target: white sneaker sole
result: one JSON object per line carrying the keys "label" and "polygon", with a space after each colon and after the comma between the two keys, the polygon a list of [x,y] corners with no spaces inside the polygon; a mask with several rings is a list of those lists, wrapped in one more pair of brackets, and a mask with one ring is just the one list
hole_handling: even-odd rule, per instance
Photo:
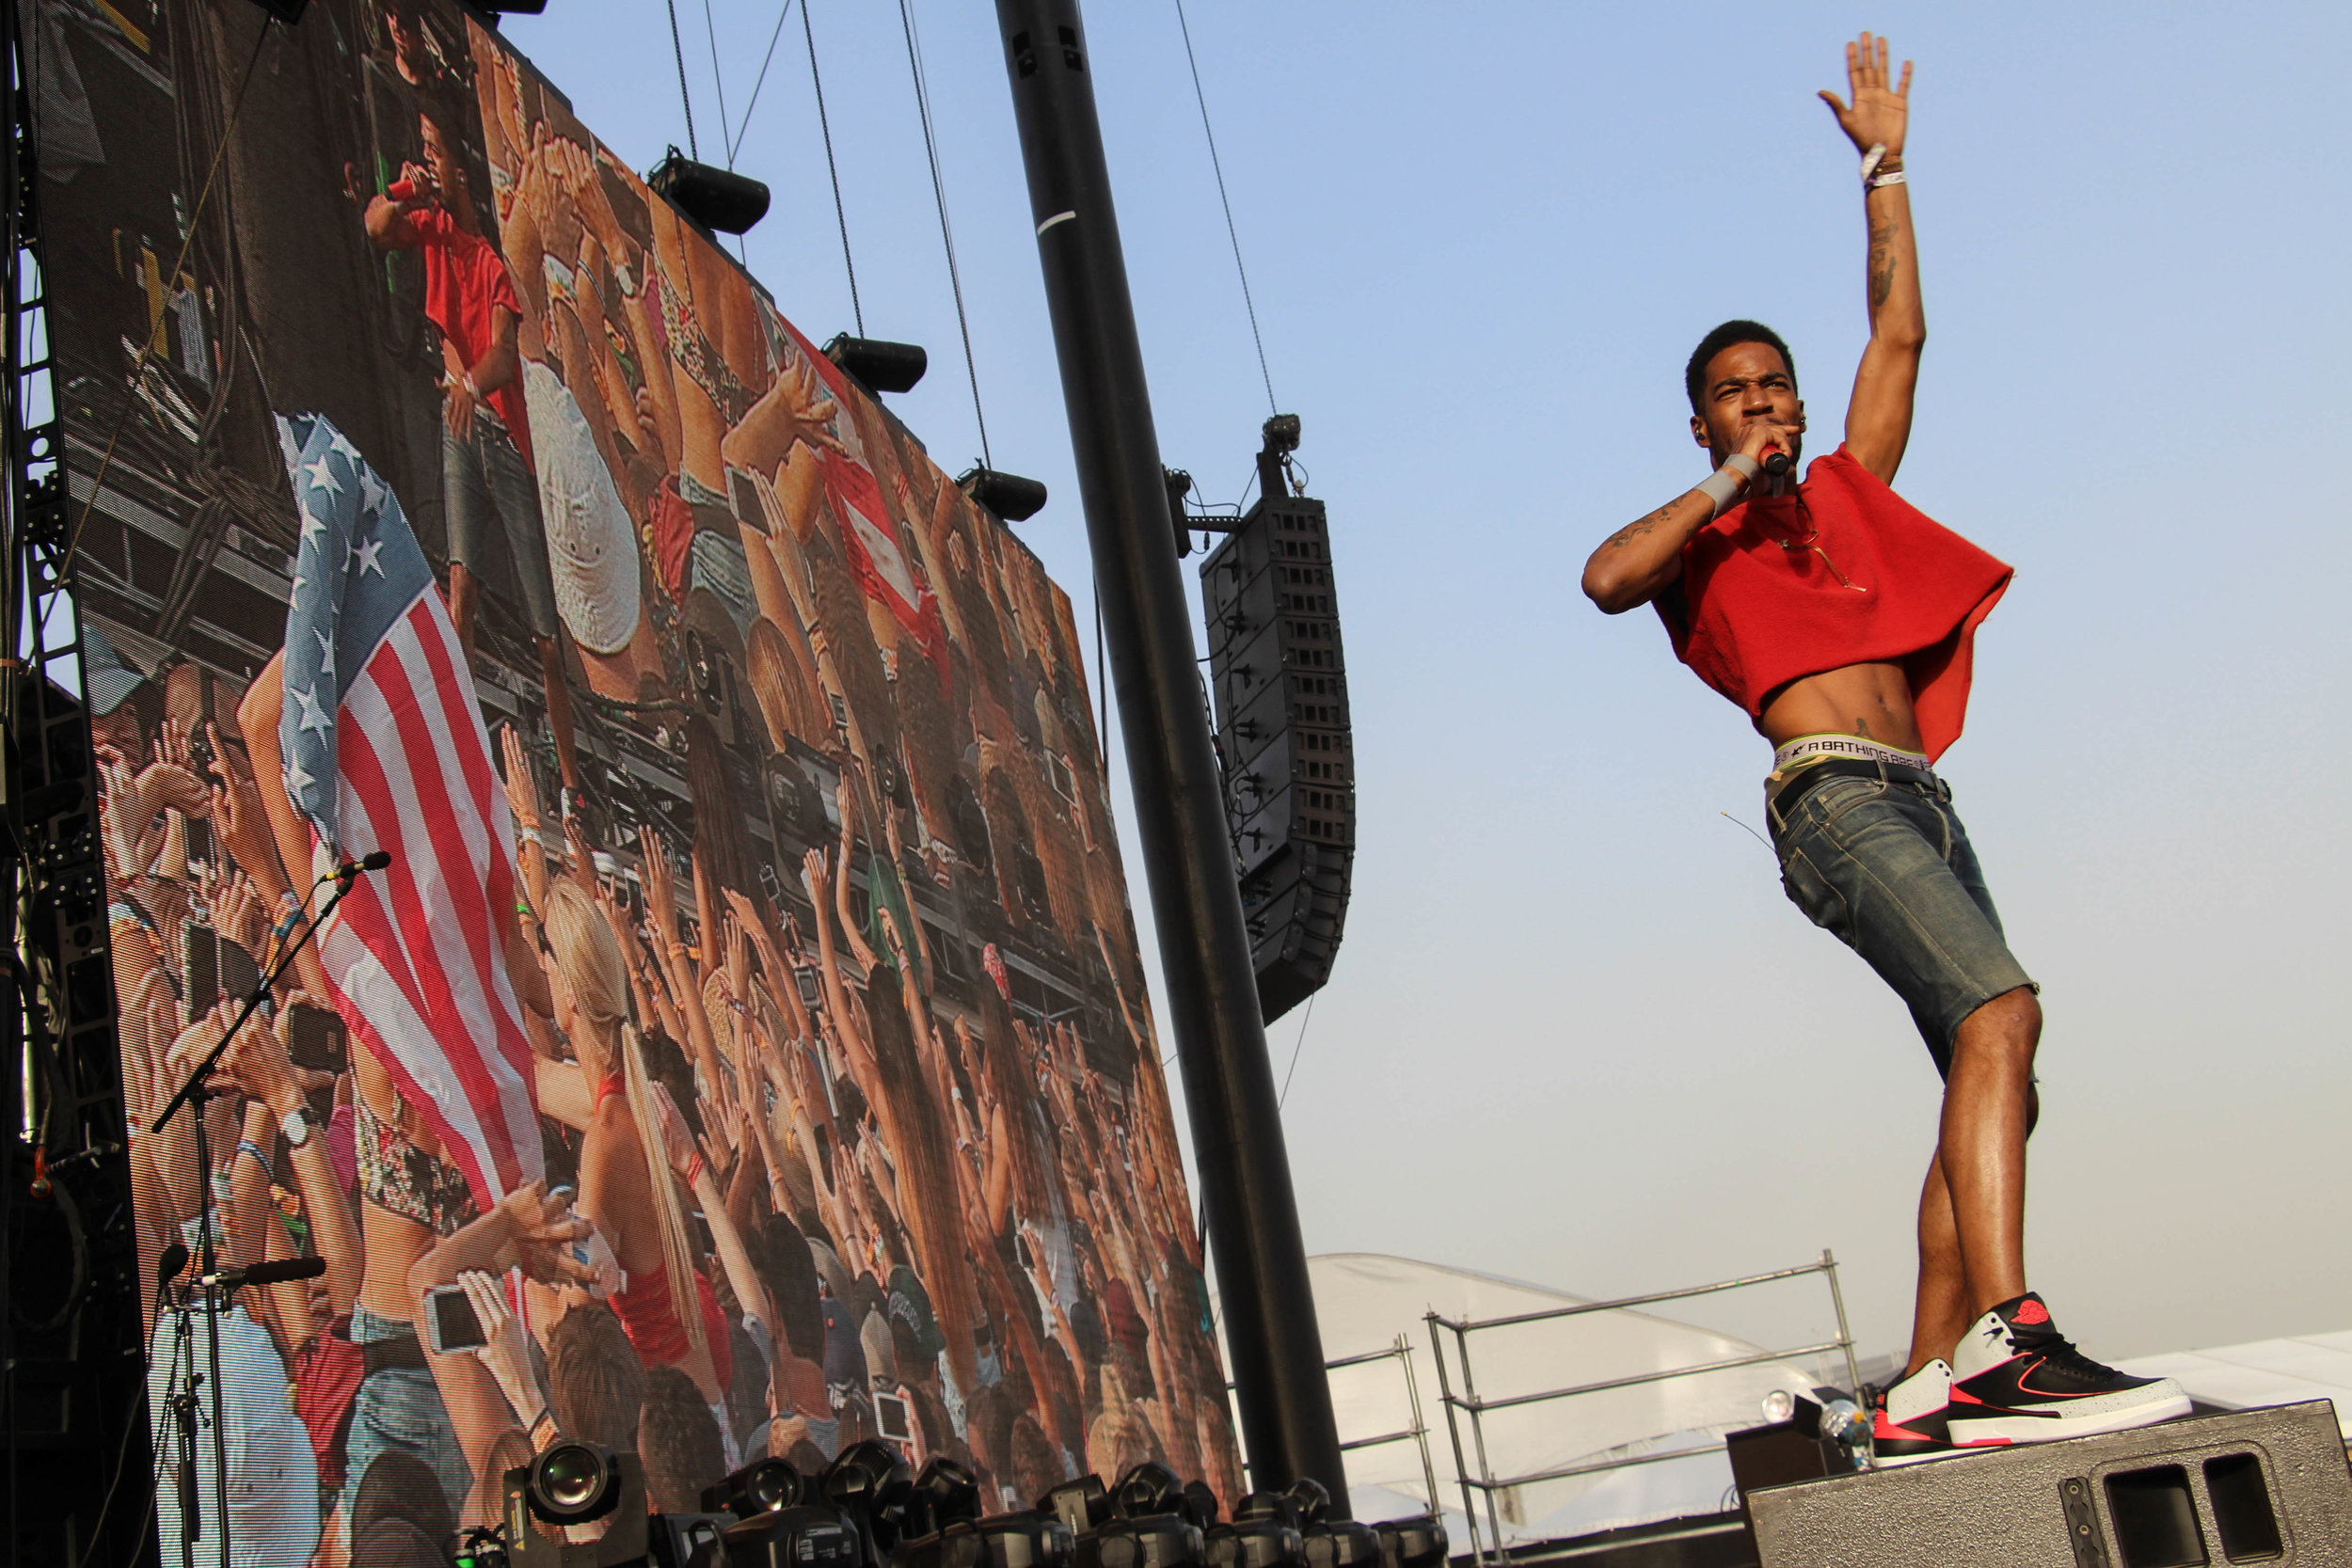
{"label": "white sneaker sole", "polygon": [[1980,1447],[1955,1448],[1929,1452],[1874,1457],[1873,1468],[1885,1469],[1943,1461],[1963,1456],[1992,1451],[2009,1445],[1990,1444]]}
{"label": "white sneaker sole", "polygon": [[2011,1444],[2041,1443],[2132,1430],[2188,1416],[2192,1409],[2190,1399],[2183,1392],[2143,1404],[2075,1417],[2000,1417],[1966,1419],[1954,1416],[1949,1422],[1955,1443],[1982,1443],[1990,1439],[2005,1439]]}

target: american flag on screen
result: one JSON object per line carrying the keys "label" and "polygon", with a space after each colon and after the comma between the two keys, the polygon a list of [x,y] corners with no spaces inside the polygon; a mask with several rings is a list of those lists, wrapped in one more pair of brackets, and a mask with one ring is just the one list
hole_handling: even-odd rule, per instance
{"label": "american flag on screen", "polygon": [[302,524],[283,649],[280,737],[288,796],[339,861],[389,850],[389,869],[360,878],[318,939],[342,1017],[432,1127],[484,1207],[542,1174],[540,1140],[531,1089],[530,1051],[505,965],[502,913],[516,896],[512,822],[453,626],[400,503],[353,444],[324,416],[280,417],[278,432]]}

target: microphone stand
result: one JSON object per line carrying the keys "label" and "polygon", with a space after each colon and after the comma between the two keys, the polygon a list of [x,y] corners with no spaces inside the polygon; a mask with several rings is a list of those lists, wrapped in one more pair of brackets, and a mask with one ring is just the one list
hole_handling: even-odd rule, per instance
{"label": "microphone stand", "polygon": [[[199,1243],[197,1263],[205,1325],[211,1372],[210,1399],[215,1479],[214,1504],[219,1525],[219,1568],[230,1568],[223,1382],[218,1316],[234,1286],[221,1287],[214,1236],[212,1164],[209,1148],[206,1109],[215,1092],[208,1080],[232,1039],[271,994],[279,979],[356,883],[361,867],[353,862],[313,884],[313,889],[331,879],[338,886],[318,915],[306,919],[299,936],[258,985],[215,1047],[199,1062],[148,1131],[159,1134],[183,1104],[193,1106],[199,1186]],[[196,1373],[188,1392],[173,1404],[182,1421],[181,1449],[185,1464],[180,1493],[184,1511],[196,1497],[193,1433],[195,1390],[205,1379]],[[191,1511],[183,1517],[183,1568],[193,1568],[194,1543],[201,1533],[199,1518]],[[177,1305],[183,1335],[194,1291],[184,1287]]]}

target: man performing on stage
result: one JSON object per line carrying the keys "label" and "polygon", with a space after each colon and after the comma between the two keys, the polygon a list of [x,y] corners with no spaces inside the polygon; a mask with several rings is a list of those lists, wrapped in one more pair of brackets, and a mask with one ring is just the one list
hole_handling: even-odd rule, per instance
{"label": "man performing on stage", "polygon": [[1879,1463],[1912,1463],[1983,1447],[2128,1429],[2188,1414],[2189,1402],[2175,1382],[2130,1377],[2085,1357],[2057,1332],[2044,1303],[2026,1288],[2022,1248],[2026,1142],[2039,1110],[2032,1069],[2042,1022],[2036,986],[2010,951],[1975,856],[1933,763],[1961,733],[1970,682],[1973,635],[2008,585],[2010,569],[1911,507],[1888,488],[1906,448],[1925,328],[1903,163],[1911,66],[1890,86],[1886,42],[1867,33],[1847,51],[1851,104],[1821,93],[1862,157],[1871,336],[1855,376],[1842,446],[1796,479],[1805,420],[1787,344],[1756,322],[1728,322],[1705,336],[1685,369],[1692,435],[1715,468],[1707,482],[1609,538],[1588,561],[1584,592],[1607,614],[1655,603],[1682,661],[1742,709],[1775,748],[1767,811],[1788,897],[1859,954],[1906,1002],[1946,1082],[1939,1138],[1921,1197],[1915,1323],[1908,1367],[1875,1413]]}

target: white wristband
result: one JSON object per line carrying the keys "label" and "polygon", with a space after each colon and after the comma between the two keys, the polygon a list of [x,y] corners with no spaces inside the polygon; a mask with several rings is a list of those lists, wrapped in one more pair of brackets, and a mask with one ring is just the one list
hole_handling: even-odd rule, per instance
{"label": "white wristband", "polygon": [[1867,191],[1892,185],[1907,183],[1907,174],[1905,170],[1898,169],[1866,181],[1865,187]]}

